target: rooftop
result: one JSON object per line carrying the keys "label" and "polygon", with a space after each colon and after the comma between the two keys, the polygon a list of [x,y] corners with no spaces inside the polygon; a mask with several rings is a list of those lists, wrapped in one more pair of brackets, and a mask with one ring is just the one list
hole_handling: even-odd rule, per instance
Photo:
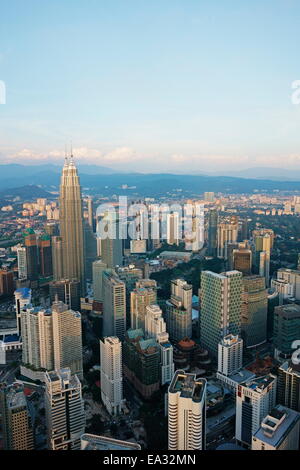
{"label": "rooftop", "polygon": [[206,380],[201,378],[202,379],[197,379],[196,375],[187,373],[181,370],[177,370],[174,375],[169,388],[169,393],[180,393],[181,398],[190,398],[194,401],[201,401],[206,388]]}
{"label": "rooftop", "polygon": [[254,391],[259,393],[263,391],[272,383],[273,383],[276,378],[270,374],[265,376],[255,378],[246,382],[242,383],[242,385]]}
{"label": "rooftop", "polygon": [[252,439],[258,439],[274,447],[279,447],[283,440],[285,439],[289,432],[300,419],[300,413],[297,412],[283,406],[277,405],[263,420],[260,427],[254,435]]}
{"label": "rooftop", "polygon": [[81,450],[103,450],[101,451],[110,450],[142,450],[139,444],[126,441],[119,440],[103,436],[99,436],[91,434],[83,434],[81,437]]}

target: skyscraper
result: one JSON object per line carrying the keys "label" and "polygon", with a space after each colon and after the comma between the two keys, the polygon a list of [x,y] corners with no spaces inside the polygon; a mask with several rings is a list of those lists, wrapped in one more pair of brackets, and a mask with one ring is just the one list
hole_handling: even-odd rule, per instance
{"label": "skyscraper", "polygon": [[62,173],[60,189],[60,234],[62,238],[62,244],[63,278],[72,280],[75,279],[80,280],[82,293],[85,293],[84,253],[82,200],[81,195],[81,190],[79,178],[76,167],[73,160],[72,154],[69,160],[66,158]]}
{"label": "skyscraper", "polygon": [[25,246],[26,250],[27,272],[27,279],[31,281],[37,281],[39,272],[38,269],[38,257],[37,238],[35,233],[33,229],[28,229],[25,233]]}
{"label": "skyscraper", "polygon": [[157,298],[156,288],[148,287],[150,288],[144,287],[137,287],[130,293],[130,301],[131,323],[131,329],[145,328],[145,323],[146,307],[153,304],[156,304]]}
{"label": "skyscraper", "polygon": [[268,309],[267,292],[265,286],[265,281],[263,277],[256,275],[244,277],[242,281],[242,297],[241,320],[241,334],[244,341],[244,346],[247,348],[254,348],[265,342],[267,338],[267,307]]}
{"label": "skyscraper", "polygon": [[80,438],[85,430],[85,426],[84,403],[82,398],[81,383],[76,375],[71,375],[70,369],[66,369],[58,370],[54,372],[46,372],[46,387],[45,398],[46,420],[48,447],[51,450],[80,450],[81,444]]}
{"label": "skyscraper", "polygon": [[122,361],[122,345],[118,337],[105,337],[100,343],[101,383],[101,398],[108,412],[112,415],[116,415],[120,413],[121,409],[123,394]]}
{"label": "skyscraper", "polygon": [[166,318],[167,328],[171,340],[177,342],[187,337],[191,339],[192,333],[192,285],[181,279],[177,279],[172,281],[171,282],[171,299],[166,301],[166,311],[167,309]]}
{"label": "skyscraper", "polygon": [[278,389],[277,402],[293,410],[300,412],[300,364],[295,364],[291,361],[287,361],[281,365],[278,370]]}
{"label": "skyscraper", "polygon": [[212,209],[209,213],[208,224],[208,252],[209,256],[217,257],[217,237],[218,217],[218,213],[216,209]]}
{"label": "skyscraper", "polygon": [[106,211],[101,222],[105,221],[107,229],[107,237],[101,239],[101,258],[103,262],[107,264],[107,267],[113,269],[117,266],[123,266],[123,241],[120,237],[120,221],[117,216],[115,212]]}
{"label": "skyscraper", "polygon": [[275,358],[279,361],[285,360],[290,358],[293,352],[292,346],[293,342],[300,339],[300,306],[296,304],[288,304],[275,307],[274,312],[274,327],[273,334],[274,354]]}
{"label": "skyscraper", "polygon": [[235,217],[229,222],[223,222],[218,224],[218,230],[217,234],[218,238],[218,246],[217,253],[218,257],[225,258],[223,259],[228,259],[227,246],[229,243],[233,243],[237,242],[238,234],[238,223]]}
{"label": "skyscraper", "polygon": [[38,241],[39,259],[39,271],[41,276],[43,277],[47,277],[52,276],[53,272],[52,256],[52,252],[51,241],[49,235],[45,234],[40,237]]}
{"label": "skyscraper", "polygon": [[64,303],[71,309],[75,311],[80,311],[80,281],[76,280],[72,280],[64,279],[65,280],[54,281],[49,284],[49,291],[51,304],[58,300]]}
{"label": "skyscraper", "polygon": [[242,368],[243,354],[243,340],[236,336],[230,335],[226,335],[220,342],[218,346],[218,372],[226,376],[232,375],[237,372]]}
{"label": "skyscraper", "polygon": [[188,374],[181,370],[177,370],[174,375],[168,390],[168,450],[205,450],[206,416],[206,379],[197,379],[195,374]]}
{"label": "skyscraper", "polygon": [[104,297],[103,290],[103,272],[107,269],[107,265],[101,260],[97,260],[93,262],[92,270],[93,272],[93,286],[94,300],[101,302],[103,302]]}
{"label": "skyscraper", "polygon": [[52,253],[53,275],[53,280],[56,281],[63,279],[63,268],[62,247],[62,237],[58,236],[53,236],[52,239]]}
{"label": "skyscraper", "polygon": [[277,378],[270,374],[265,376],[256,378],[237,386],[236,405],[236,440],[240,443],[247,447],[251,447],[252,437],[259,428],[263,419],[274,407],[276,403],[276,392]]}
{"label": "skyscraper", "polygon": [[230,271],[220,274],[209,271],[203,271],[201,274],[201,305],[200,328],[200,343],[205,348],[216,358],[218,354],[218,344],[222,338],[228,334],[239,335],[241,327],[241,312],[242,290],[242,274],[238,271]]}
{"label": "skyscraper", "polygon": [[26,280],[27,278],[27,264],[26,247],[19,247],[17,250],[18,270],[18,278],[21,280]]}
{"label": "skyscraper", "polygon": [[114,271],[110,270],[103,271],[103,292],[104,296],[103,305],[103,336],[116,336],[121,340],[123,340],[126,329],[126,300],[125,283],[119,279]]}
{"label": "skyscraper", "polygon": [[31,417],[22,385],[18,383],[6,386],[4,383],[0,383],[0,412],[2,428],[2,433],[4,444],[4,450],[34,450],[34,445],[33,426]]}

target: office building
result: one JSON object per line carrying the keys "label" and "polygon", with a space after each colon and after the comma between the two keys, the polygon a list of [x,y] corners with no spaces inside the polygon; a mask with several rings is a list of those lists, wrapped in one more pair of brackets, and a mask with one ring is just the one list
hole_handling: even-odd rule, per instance
{"label": "office building", "polygon": [[235,271],[230,271],[220,274],[209,271],[203,271],[201,274],[201,305],[200,328],[200,343],[202,347],[208,350],[213,357],[217,358],[218,352],[218,345],[222,338],[229,334],[235,335],[240,335],[241,329],[241,312],[242,290],[242,273]]}
{"label": "office building", "polygon": [[252,450],[299,450],[300,413],[280,405],[275,406],[263,420],[260,427],[252,437]]}
{"label": "office building", "polygon": [[244,346],[247,348],[254,348],[266,342],[267,338],[267,332],[268,294],[265,285],[265,280],[263,277],[256,275],[242,277],[242,295],[241,318],[241,334],[244,341]]}
{"label": "office building", "polygon": [[104,295],[103,292],[103,273],[106,269],[107,271],[107,266],[103,261],[99,259],[94,261],[92,266],[93,278],[93,294],[94,300],[98,301],[99,302],[103,302]]}
{"label": "office building", "polygon": [[100,380],[101,386],[101,398],[106,408],[110,415],[118,415],[121,411],[123,395],[122,361],[122,345],[118,337],[106,337],[102,340],[100,340],[100,358],[101,376]]}
{"label": "office building", "polygon": [[167,243],[171,245],[175,244],[178,245],[182,237],[181,234],[182,230],[181,229],[181,218],[179,213],[175,212],[174,213],[168,214],[167,215],[167,220],[166,218],[167,226]]}
{"label": "office building", "polygon": [[14,275],[13,271],[11,271],[5,268],[0,270],[0,296],[9,297],[13,295],[15,289],[14,288]]}
{"label": "office building", "polygon": [[292,346],[293,342],[300,339],[300,306],[295,304],[288,304],[275,307],[274,312],[274,319],[273,342],[275,350],[274,353],[276,359],[280,361],[285,360],[291,357],[293,350]]}
{"label": "office building", "polygon": [[281,404],[296,411],[300,412],[300,365],[292,362],[293,361],[287,361],[281,365],[278,370],[278,392],[277,401]]}
{"label": "office building", "polygon": [[27,265],[26,252],[26,248],[25,246],[23,247],[19,247],[17,250],[18,273],[18,279],[22,280],[26,280],[27,278]]}
{"label": "office building", "polygon": [[249,448],[252,442],[252,437],[259,428],[263,419],[274,407],[276,403],[276,394],[277,378],[270,374],[265,376],[255,378],[242,384],[238,385],[236,399],[236,439],[238,443]]}
{"label": "office building", "polygon": [[281,306],[285,301],[289,299],[293,299],[294,297],[294,285],[283,279],[272,279],[271,282],[271,288],[275,290],[278,294],[279,302]]}
{"label": "office building", "polygon": [[294,270],[283,268],[282,268],[277,271],[277,280],[282,280],[287,282],[293,286],[292,296],[297,300],[300,300],[300,270]]}
{"label": "office building", "polygon": [[156,284],[155,287],[136,287],[130,294],[130,303],[131,325],[131,329],[138,329],[140,328],[145,329],[145,323],[146,307],[150,305],[156,304],[157,300]]}
{"label": "office building", "polygon": [[18,334],[21,334],[21,312],[24,308],[28,307],[31,303],[32,293],[31,289],[27,288],[19,288],[14,292],[15,300],[15,305],[17,324],[17,328]]}
{"label": "office building", "polygon": [[2,428],[2,434],[4,450],[12,450],[16,451],[23,450],[33,450],[34,448],[33,422],[26,399],[23,386],[19,383],[15,383],[10,386],[0,382],[0,412]]}
{"label": "office building", "polygon": [[150,399],[154,392],[158,391],[160,386],[161,374],[160,368],[161,360],[161,353],[160,346],[154,338],[144,339],[144,333],[142,329],[138,329],[134,330],[130,329],[126,332],[123,347],[123,365],[124,375],[127,379],[142,396],[145,399]]}
{"label": "office building", "polygon": [[81,383],[76,375],[71,375],[70,369],[66,368],[52,372],[46,372],[45,376],[46,378],[45,384],[46,386],[45,398],[46,420],[48,449],[53,450],[80,450],[81,446],[81,437],[85,430],[85,424],[84,403],[82,398]]}
{"label": "office building", "polygon": [[114,271],[108,270],[103,272],[103,292],[104,296],[103,305],[103,336],[117,336],[122,342],[126,329],[126,300],[125,283],[119,279]]}
{"label": "office building", "polygon": [[206,379],[197,379],[195,374],[188,374],[181,370],[177,370],[175,373],[168,390],[168,447],[169,451],[182,450],[205,450],[206,418]]}
{"label": "office building", "polygon": [[82,207],[81,188],[76,166],[74,165],[73,154],[69,159],[66,158],[62,173],[60,188],[60,197],[59,201],[60,207],[59,211],[60,223],[60,233],[62,240],[62,254],[63,278],[67,279],[80,281],[81,291],[83,295],[85,293],[84,252],[83,216]]}
{"label": "office building", "polygon": [[52,254],[53,276],[53,280],[56,281],[63,279],[64,275],[63,274],[63,259],[62,250],[63,248],[62,237],[58,236],[53,236],[51,240],[52,246]]}
{"label": "office building", "polygon": [[49,285],[49,291],[51,304],[57,300],[58,300],[64,303],[71,309],[75,311],[80,311],[80,283],[78,280],[74,280],[60,279],[62,280],[51,282]]}
{"label": "office building", "polygon": [[172,341],[177,342],[187,337],[191,339],[192,333],[192,285],[181,279],[171,280],[171,298],[166,301],[166,316],[167,330]]}
{"label": "office building", "polygon": [[237,336],[231,335],[231,334],[225,336],[220,342],[218,346],[218,372],[226,376],[229,376],[238,372],[242,368],[243,354],[243,340]]}
{"label": "office building", "polygon": [[218,256],[217,255],[217,241],[218,219],[218,214],[217,210],[213,209],[209,211],[208,224],[208,255],[214,257]]}
{"label": "office building", "polygon": [[239,249],[234,249],[232,253],[233,263],[233,270],[237,270],[243,273],[243,275],[249,275],[251,274],[252,262],[252,252],[250,249],[244,248],[237,248]]}
{"label": "office building", "polygon": [[[106,237],[101,239],[101,257],[102,261],[106,264],[108,268],[114,269],[118,266],[123,266],[123,241],[120,235],[120,231],[122,228],[122,221],[120,227],[120,221],[118,217],[115,212],[107,211],[104,216],[101,222],[105,221],[107,229]],[[96,235],[99,237],[99,234]]]}
{"label": "office building", "polygon": [[38,240],[39,263],[39,270],[40,276],[44,278],[52,276],[53,272],[52,259],[52,253],[51,240],[49,236],[50,235],[44,234]]}
{"label": "office building", "polygon": [[160,347],[161,355],[161,361],[160,365],[161,371],[161,384],[170,383],[174,373],[173,351],[173,347],[169,340],[169,335],[166,331],[166,324],[163,318],[161,308],[157,305],[151,305],[146,307],[145,326],[145,338],[154,338],[158,343]]}
{"label": "office building", "polygon": [[229,222],[223,222],[218,224],[217,239],[218,237],[217,248],[217,256],[221,258],[228,259],[227,245],[230,243],[236,243],[238,236],[238,223],[235,217]]}
{"label": "office building", "polygon": [[24,240],[26,251],[27,274],[27,279],[31,281],[37,281],[39,276],[38,261],[38,255],[37,238],[35,233],[33,229],[27,229],[24,235]]}

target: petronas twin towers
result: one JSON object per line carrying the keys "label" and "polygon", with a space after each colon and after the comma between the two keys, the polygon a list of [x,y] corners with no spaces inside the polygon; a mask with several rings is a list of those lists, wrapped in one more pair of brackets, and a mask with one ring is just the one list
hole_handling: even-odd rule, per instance
{"label": "petronas twin towers", "polygon": [[80,281],[82,294],[84,294],[85,288],[84,253],[83,211],[82,206],[82,200],[80,182],[77,170],[73,160],[73,155],[65,158],[65,163],[62,172],[60,190],[60,233],[62,240],[62,269],[64,279],[74,280],[75,279]]}

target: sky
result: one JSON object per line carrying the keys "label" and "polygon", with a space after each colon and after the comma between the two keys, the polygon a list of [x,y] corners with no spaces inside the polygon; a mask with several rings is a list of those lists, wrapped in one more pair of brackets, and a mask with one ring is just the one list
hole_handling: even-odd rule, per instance
{"label": "sky", "polygon": [[0,163],[16,162],[26,164],[62,161],[65,151],[72,141],[75,158],[82,163],[94,163],[118,170],[153,172],[161,171],[191,173],[238,170],[257,166],[300,169],[300,99],[292,100],[292,83],[300,79],[300,2],[296,0],[120,0],[2,0],[0,10],[0,103],[5,89],[5,103],[0,105]]}

